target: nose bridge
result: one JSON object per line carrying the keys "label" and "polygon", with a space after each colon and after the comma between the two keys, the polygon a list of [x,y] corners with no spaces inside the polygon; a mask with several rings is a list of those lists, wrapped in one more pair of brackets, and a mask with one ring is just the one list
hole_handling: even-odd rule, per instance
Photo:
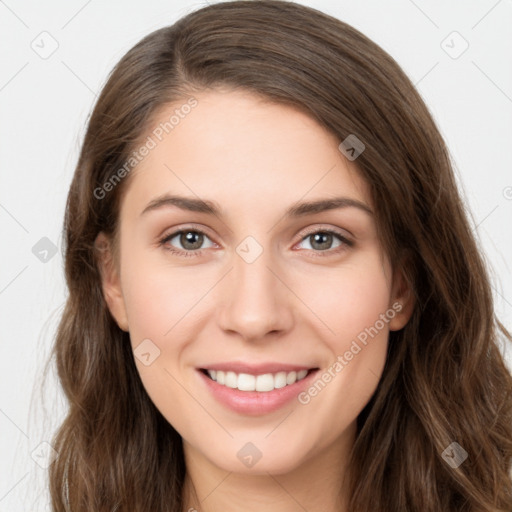
{"label": "nose bridge", "polygon": [[276,277],[279,273],[272,259],[272,250],[264,248],[250,236],[236,247],[236,253],[233,257],[233,268],[230,273],[225,291],[229,295],[226,300],[222,301],[223,307],[220,313],[220,325],[225,330],[235,331],[245,338],[254,340],[263,339],[268,332],[279,331],[288,329],[292,318],[289,303],[289,294],[281,281]]}

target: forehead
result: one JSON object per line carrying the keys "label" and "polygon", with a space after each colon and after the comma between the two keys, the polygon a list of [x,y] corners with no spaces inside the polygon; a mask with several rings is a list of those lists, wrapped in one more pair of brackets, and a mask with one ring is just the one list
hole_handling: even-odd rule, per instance
{"label": "forehead", "polygon": [[133,171],[123,202],[127,207],[141,211],[147,203],[157,195],[173,193],[210,200],[238,211],[277,212],[301,199],[310,200],[343,195],[371,204],[367,188],[355,164],[345,159],[337,147],[341,141],[306,114],[290,106],[268,102],[248,91],[226,91],[214,90],[193,95],[197,102],[193,108],[180,108],[187,103],[187,99],[162,107],[155,115],[150,130],[143,136],[143,140],[152,140],[152,148]]}

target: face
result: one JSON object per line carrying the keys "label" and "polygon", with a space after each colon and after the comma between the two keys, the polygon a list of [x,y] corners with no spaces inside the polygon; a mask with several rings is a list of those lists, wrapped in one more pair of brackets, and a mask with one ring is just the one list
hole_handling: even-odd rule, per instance
{"label": "face", "polygon": [[[120,206],[118,266],[103,264],[103,287],[107,303],[120,328],[129,331],[141,380],[155,406],[180,434],[188,451],[225,471],[280,474],[294,469],[320,455],[353,442],[356,418],[376,389],[385,361],[389,331],[402,328],[409,317],[405,296],[408,292],[398,272],[394,273],[378,239],[369,190],[355,167],[337,148],[341,141],[303,113],[289,107],[265,102],[248,93],[216,90],[195,95],[198,104],[159,140],[154,131],[148,134],[156,143],[130,177]],[[185,102],[162,109],[154,125],[158,128]],[[330,200],[313,208],[300,205]]]}

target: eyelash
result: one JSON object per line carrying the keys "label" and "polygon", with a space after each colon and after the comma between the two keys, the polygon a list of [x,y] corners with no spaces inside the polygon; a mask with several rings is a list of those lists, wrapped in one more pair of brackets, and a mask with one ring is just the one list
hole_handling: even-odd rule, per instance
{"label": "eyelash", "polygon": [[[308,250],[313,252],[313,257],[327,257],[336,254],[353,246],[353,242],[349,240],[343,235],[337,231],[330,229],[315,229],[304,234],[299,243],[311,236],[318,233],[327,234],[331,234],[338,238],[342,244],[338,247],[334,249],[329,249],[322,251]],[[175,255],[182,257],[186,257],[201,256],[205,249],[193,250],[184,251],[167,246],[166,243],[178,235],[191,232],[201,234],[208,238],[208,234],[200,229],[194,228],[185,228],[173,232],[165,236],[159,240],[159,246],[162,246],[166,250]]]}

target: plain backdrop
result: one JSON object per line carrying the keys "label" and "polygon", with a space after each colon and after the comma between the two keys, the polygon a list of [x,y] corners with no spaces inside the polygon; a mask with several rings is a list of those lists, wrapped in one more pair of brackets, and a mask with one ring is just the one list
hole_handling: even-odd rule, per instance
{"label": "plain backdrop", "polygon": [[[65,411],[65,401],[52,372],[42,403],[41,376],[66,296],[63,272],[61,228],[67,192],[74,169],[87,118],[110,70],[126,51],[147,34],[206,4],[192,1],[148,1],[50,0],[42,4],[35,1],[0,0],[0,33],[1,51],[0,82],[0,216],[1,238],[0,293],[1,328],[0,361],[1,388],[0,395],[0,512],[41,511],[49,510],[45,467],[51,460],[51,448],[47,443]],[[491,268],[497,312],[508,329],[512,329],[512,276],[509,257],[512,253],[512,56],[512,0],[484,0],[463,2],[394,0],[383,2],[375,0],[315,0],[302,2],[348,22],[375,41],[393,56],[411,78],[430,109],[450,149],[456,168],[457,176],[474,228]]]}

